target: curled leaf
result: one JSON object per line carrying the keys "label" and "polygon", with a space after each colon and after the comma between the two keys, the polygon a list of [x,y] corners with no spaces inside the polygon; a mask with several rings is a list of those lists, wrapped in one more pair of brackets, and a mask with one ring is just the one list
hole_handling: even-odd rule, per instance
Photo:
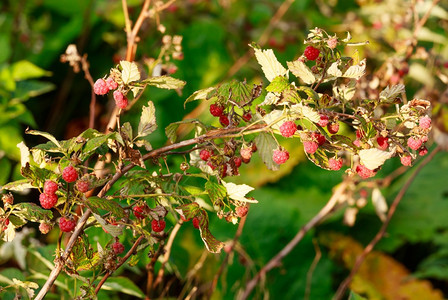
{"label": "curled leaf", "polygon": [[372,149],[364,149],[359,151],[359,155],[361,163],[366,167],[371,170],[374,170],[384,164],[384,162],[392,156],[392,153],[374,148],[370,148]]}

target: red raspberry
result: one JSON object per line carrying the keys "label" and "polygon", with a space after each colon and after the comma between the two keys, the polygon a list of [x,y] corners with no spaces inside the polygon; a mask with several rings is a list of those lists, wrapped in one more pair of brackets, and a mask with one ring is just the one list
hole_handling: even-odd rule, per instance
{"label": "red raspberry", "polygon": [[359,165],[356,167],[356,171],[361,178],[366,179],[372,177],[376,175],[376,171],[375,173],[374,171],[369,169],[363,165]]}
{"label": "red raspberry", "polygon": [[51,180],[46,180],[44,184],[44,193],[49,194],[54,194],[58,189],[58,184],[55,182]]}
{"label": "red raspberry", "polygon": [[94,83],[94,93],[97,95],[104,95],[108,93],[109,89],[105,80],[101,78]]}
{"label": "red raspberry", "polygon": [[379,136],[376,140],[378,144],[378,148],[382,150],[386,150],[389,146],[388,139],[388,137]]}
{"label": "red raspberry", "polygon": [[337,122],[332,122],[327,125],[327,130],[328,128],[329,133],[334,134],[336,134],[339,130],[339,123]]}
{"label": "red raspberry", "polygon": [[220,123],[223,127],[227,127],[230,123],[230,122],[227,116],[226,115],[222,115],[219,117],[219,121]]}
{"label": "red raspberry", "polygon": [[332,170],[340,170],[343,164],[343,162],[342,158],[330,158],[328,162],[329,164],[329,168]]}
{"label": "red raspberry", "polygon": [[9,219],[0,218],[0,226],[2,223],[2,227],[0,227],[1,232],[2,231],[5,231],[7,228],[10,222]]}
{"label": "red raspberry", "polygon": [[209,109],[212,116],[219,117],[223,114],[224,108],[223,106],[216,104],[211,104]]}
{"label": "red raspberry", "polygon": [[411,166],[412,160],[411,156],[407,155],[405,155],[400,157],[400,160],[403,166]]}
{"label": "red raspberry", "polygon": [[83,193],[87,193],[85,192],[89,191],[90,187],[89,186],[89,182],[84,180],[79,180],[76,184],[76,186],[79,192]]}
{"label": "red raspberry", "polygon": [[39,228],[40,232],[43,234],[47,234],[52,228],[52,226],[50,224],[46,223],[42,222],[44,223],[40,223]]}
{"label": "red raspberry", "polygon": [[357,139],[353,141],[353,144],[357,147],[361,147],[361,141],[358,139]]}
{"label": "red raspberry", "polygon": [[114,91],[113,96],[115,100],[116,105],[121,109],[125,109],[128,105],[128,100],[126,96],[121,92],[119,90],[115,90],[117,91]]}
{"label": "red raspberry", "polygon": [[250,160],[252,155],[252,148],[250,147],[242,147],[240,151],[240,154],[244,162],[244,160]]}
{"label": "red raspberry", "polygon": [[228,169],[227,164],[223,164],[225,165],[222,165],[221,170],[221,177],[223,178],[227,176],[227,171]]}
{"label": "red raspberry", "polygon": [[78,178],[78,174],[76,170],[73,166],[69,166],[65,168],[62,173],[62,178],[68,183],[70,183],[76,181]]}
{"label": "red raspberry", "polygon": [[428,140],[428,136],[425,135],[424,137],[423,135],[421,139],[422,143],[426,143]]}
{"label": "red raspberry", "polygon": [[415,150],[419,149],[422,144],[422,140],[417,138],[411,137],[407,140],[407,144],[411,149]]}
{"label": "red raspberry", "polygon": [[115,80],[111,77],[109,77],[106,79],[106,83],[109,90],[114,90],[118,88],[118,83],[114,81]]}
{"label": "red raspberry", "polygon": [[289,137],[293,136],[297,129],[296,124],[292,121],[285,121],[280,127],[280,132],[283,137]]}
{"label": "red raspberry", "polygon": [[56,195],[57,194],[48,194],[42,193],[41,195],[40,193],[39,199],[41,206],[45,209],[50,209],[54,207],[57,204],[58,198]]}
{"label": "red raspberry", "polygon": [[244,205],[246,206],[240,206],[236,207],[235,211],[237,216],[241,218],[245,217],[247,215],[248,211],[248,206]]}
{"label": "red raspberry", "polygon": [[311,154],[315,153],[317,150],[319,146],[317,142],[313,141],[304,141],[303,143],[305,152]]}
{"label": "red raspberry", "polygon": [[213,163],[209,161],[208,163],[207,161],[207,165],[213,170],[217,169],[216,168],[216,167]]}
{"label": "red raspberry", "polygon": [[192,221],[193,225],[196,229],[199,229],[200,227],[200,222],[198,218],[196,217],[194,217]]}
{"label": "red raspberry", "polygon": [[419,127],[422,129],[429,129],[431,126],[431,118],[427,117],[429,116],[424,116],[419,119]]}
{"label": "red raspberry", "polygon": [[133,207],[133,212],[136,217],[140,219],[144,219],[145,217],[145,215],[143,213],[145,206],[141,205],[138,205]]}
{"label": "red raspberry", "polygon": [[321,146],[325,143],[326,139],[325,140],[325,136],[324,136],[318,132],[314,132],[311,135],[311,139],[312,137],[313,141],[317,142],[318,145]]}
{"label": "red raspberry", "polygon": [[356,135],[357,139],[363,139],[361,138],[365,137],[365,133],[362,129],[358,129],[356,132]]}
{"label": "red raspberry", "polygon": [[424,146],[422,147],[418,150],[419,157],[420,156],[424,156],[428,153],[428,149]]}
{"label": "red raspberry", "polygon": [[242,162],[242,161],[241,157],[234,157],[233,160],[236,167],[239,168],[241,166]]}
{"label": "red raspberry", "polygon": [[273,151],[273,161],[278,164],[284,164],[289,158],[289,153],[287,150],[277,149]]}
{"label": "red raspberry", "polygon": [[304,51],[304,56],[309,60],[313,61],[317,59],[320,53],[320,50],[311,46],[307,46],[305,50]]}
{"label": "red raspberry", "polygon": [[75,220],[64,217],[61,217],[59,220],[59,226],[61,231],[64,232],[69,232],[73,231],[76,225],[76,224]]}
{"label": "red raspberry", "polygon": [[211,156],[211,154],[209,150],[205,149],[204,149],[200,151],[200,157],[203,161],[207,161]]}
{"label": "red raspberry", "polygon": [[125,249],[123,244],[118,241],[116,241],[112,246],[113,250],[117,255],[123,253]]}
{"label": "red raspberry", "polygon": [[359,192],[361,197],[366,198],[368,197],[368,191],[365,189],[361,189]]}
{"label": "red raspberry", "polygon": [[250,112],[248,112],[246,113],[241,117],[247,122],[249,122],[252,118],[252,114]]}
{"label": "red raspberry", "polygon": [[320,117],[320,121],[319,119],[318,125],[322,127],[326,127],[328,125],[329,121],[329,117],[326,115],[321,114]]}

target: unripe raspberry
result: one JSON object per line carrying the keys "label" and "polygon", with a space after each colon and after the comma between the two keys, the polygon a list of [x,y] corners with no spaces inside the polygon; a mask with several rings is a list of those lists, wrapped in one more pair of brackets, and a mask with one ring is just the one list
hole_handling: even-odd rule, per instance
{"label": "unripe raspberry", "polygon": [[107,86],[110,91],[113,90],[117,89],[118,87],[118,83],[114,81],[114,79],[112,77],[108,77],[106,81]]}
{"label": "unripe raspberry", "polygon": [[422,147],[418,150],[419,157],[420,156],[424,156],[428,153],[428,149],[424,146]]}
{"label": "unripe raspberry", "polygon": [[65,168],[62,173],[62,178],[68,183],[75,182],[78,178],[78,174],[76,170],[73,166],[69,166]]}
{"label": "unripe raspberry", "polygon": [[305,50],[304,51],[304,56],[309,60],[313,61],[317,59],[320,53],[319,49],[315,48],[312,46],[307,46]]}
{"label": "unripe raspberry", "polygon": [[328,162],[329,164],[329,168],[332,170],[340,170],[343,164],[343,162],[342,158],[330,158]]}
{"label": "unripe raspberry", "polygon": [[222,115],[219,117],[219,121],[222,126],[225,127],[229,126],[230,122],[227,116],[226,115]]}
{"label": "unripe raspberry", "polygon": [[247,122],[249,122],[252,118],[252,114],[250,112],[246,112],[242,117],[244,121],[245,120]]}
{"label": "unripe raspberry", "polygon": [[209,109],[212,116],[219,117],[223,114],[224,108],[223,106],[216,104],[211,104]]}
{"label": "unripe raspberry", "polygon": [[245,147],[243,146],[240,151],[240,154],[244,162],[244,160],[250,160],[252,155],[252,148],[250,147]]}
{"label": "unripe raspberry", "polygon": [[327,125],[327,130],[328,128],[329,133],[334,134],[338,133],[339,129],[339,123],[337,122],[332,122]]}
{"label": "unripe raspberry", "polygon": [[376,175],[376,171],[375,173],[374,171],[369,169],[363,165],[359,165],[356,167],[356,171],[361,178],[366,179],[372,177]]}
{"label": "unripe raspberry", "polygon": [[285,163],[289,158],[289,153],[287,150],[281,149],[277,149],[273,151],[273,161],[279,165]]}
{"label": "unripe raspberry", "polygon": [[327,41],[327,44],[330,49],[335,49],[338,43],[338,39],[335,37],[331,37],[333,38],[329,38]]}
{"label": "unripe raspberry", "polygon": [[192,221],[193,225],[196,229],[199,229],[200,227],[200,223],[198,218],[196,217],[194,217]]}
{"label": "unripe raspberry", "polygon": [[138,205],[133,207],[133,212],[136,217],[140,219],[144,219],[145,217],[145,215],[143,213],[145,207],[142,205]]}
{"label": "unripe raspberry", "polygon": [[429,129],[431,126],[431,118],[428,117],[428,116],[424,116],[419,119],[419,127],[423,129]]}
{"label": "unripe raspberry", "polygon": [[121,92],[122,91],[116,90],[113,94],[114,99],[117,106],[118,107],[121,109],[125,109],[128,105],[128,101],[127,97]]}
{"label": "unripe raspberry", "polygon": [[361,147],[361,141],[358,139],[357,139],[353,141],[353,144],[357,147]]}
{"label": "unripe raspberry", "polygon": [[209,160],[209,159],[211,156],[211,154],[209,150],[205,149],[204,149],[200,151],[200,156],[201,160],[205,161]]}
{"label": "unripe raspberry", "polygon": [[53,227],[49,224],[44,222],[39,224],[39,229],[42,234],[47,234],[52,228]]}
{"label": "unripe raspberry", "polygon": [[290,137],[293,136],[297,129],[296,124],[292,121],[286,121],[281,125],[279,129],[282,136],[286,137]]}
{"label": "unripe raspberry", "polygon": [[421,139],[415,137],[411,137],[407,140],[407,144],[411,149],[415,150],[419,149],[422,144],[422,143]]}
{"label": "unripe raspberry", "polygon": [[94,93],[97,95],[104,95],[108,93],[109,89],[105,80],[101,78],[94,83]]}
{"label": "unripe raspberry", "polygon": [[123,253],[125,249],[123,244],[118,241],[116,241],[112,246],[113,250],[117,255]]}
{"label": "unripe raspberry", "polygon": [[44,193],[49,194],[54,194],[58,189],[58,184],[55,182],[51,180],[46,180],[44,184]]}
{"label": "unripe raspberry", "polygon": [[400,160],[403,166],[411,166],[412,160],[411,156],[407,155],[404,155],[400,157]]}
{"label": "unripe raspberry", "polygon": [[320,121],[319,119],[318,125],[322,127],[326,127],[328,125],[329,121],[329,117],[327,115],[321,114],[320,117]]}
{"label": "unripe raspberry", "polygon": [[235,208],[236,215],[241,218],[245,217],[247,215],[248,211],[248,206],[244,205],[246,206],[239,206]]}
{"label": "unripe raspberry", "polygon": [[389,146],[388,139],[387,137],[379,136],[376,140],[378,144],[378,148],[382,150],[386,150]]}
{"label": "unripe raspberry", "polygon": [[41,195],[40,193],[39,199],[41,206],[45,209],[50,209],[54,207],[57,204],[58,198],[56,195],[57,194],[50,194],[42,193]]}
{"label": "unripe raspberry", "polygon": [[241,166],[242,162],[242,158],[240,157],[234,157],[233,160],[236,167],[239,168]]}
{"label": "unripe raspberry", "polygon": [[316,142],[317,142],[318,146],[322,146],[325,142],[326,140],[325,135],[324,137],[321,133],[317,132],[313,132],[311,135],[312,140]]}
{"label": "unripe raspberry", "polygon": [[59,226],[61,231],[64,232],[69,232],[73,231],[76,225],[76,224],[75,220],[64,217],[61,217],[59,220]]}
{"label": "unripe raspberry", "polygon": [[304,149],[305,152],[310,154],[314,154],[317,150],[319,146],[317,142],[313,141],[303,141]]}
{"label": "unripe raspberry", "polygon": [[90,190],[89,186],[89,182],[84,180],[79,180],[78,182],[77,180],[76,186],[79,192],[84,193],[85,193]]}

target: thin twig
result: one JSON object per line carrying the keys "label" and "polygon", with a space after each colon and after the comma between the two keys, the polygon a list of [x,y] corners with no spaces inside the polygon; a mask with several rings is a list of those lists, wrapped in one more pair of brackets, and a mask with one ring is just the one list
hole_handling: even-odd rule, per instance
{"label": "thin twig", "polygon": [[81,59],[82,70],[84,71],[85,77],[89,83],[91,87],[91,94],[90,109],[89,124],[89,128],[94,128],[95,119],[96,99],[96,95],[94,92],[94,82],[89,70],[89,64],[87,60],[87,54],[84,54]]}
{"label": "thin twig", "polygon": [[308,300],[310,296],[312,281],[312,277],[315,269],[322,256],[322,253],[316,240],[314,239],[313,238],[313,243],[316,253],[315,257],[307,273],[307,280],[305,292],[304,300]]}
{"label": "thin twig", "polygon": [[143,7],[140,13],[136,22],[131,31],[127,31],[127,45],[126,60],[129,61],[133,61],[135,57],[136,50],[136,46],[138,41],[138,33],[145,19],[149,17],[149,8],[151,1],[152,0],[145,0]]}
{"label": "thin twig", "polygon": [[441,149],[438,145],[415,169],[414,173],[408,179],[403,187],[397,195],[392,204],[388,212],[386,219],[378,232],[368,245],[366,246],[361,255],[358,256],[354,265],[350,273],[346,279],[342,282],[337,291],[333,299],[334,300],[338,300],[342,298],[345,292],[352,280],[354,276],[358,271],[366,257],[373,249],[378,242],[383,238],[386,232],[388,226],[395,212],[398,205],[407,191],[418,174],[424,166],[428,164]]}

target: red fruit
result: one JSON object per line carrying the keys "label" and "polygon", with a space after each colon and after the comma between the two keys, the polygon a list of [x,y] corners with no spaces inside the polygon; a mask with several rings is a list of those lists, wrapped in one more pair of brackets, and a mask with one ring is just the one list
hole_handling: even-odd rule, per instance
{"label": "red fruit", "polygon": [[81,180],[76,183],[77,190],[78,189],[81,193],[85,193],[90,190],[89,186],[89,182],[84,180]]}
{"label": "red fruit", "polygon": [[69,166],[65,168],[62,173],[62,178],[68,183],[70,183],[76,181],[78,178],[78,174],[76,170],[73,166]]}
{"label": "red fruit", "polygon": [[104,95],[108,93],[109,89],[105,80],[101,78],[94,83],[94,93],[97,95]]}
{"label": "red fruit", "polygon": [[332,122],[327,125],[327,130],[328,128],[329,133],[334,134],[336,134],[339,130],[339,123],[337,122]]}
{"label": "red fruit", "polygon": [[422,143],[426,143],[428,140],[428,136],[424,135],[426,136],[422,136],[421,139]]}
{"label": "red fruit", "polygon": [[240,151],[240,154],[244,162],[244,160],[250,160],[252,155],[252,148],[250,147],[242,147]]}
{"label": "red fruit", "polygon": [[428,153],[428,149],[424,146],[422,147],[418,150],[419,157],[420,156],[424,156]]}
{"label": "red fruit", "polygon": [[241,166],[242,162],[242,158],[240,157],[234,157],[233,160],[236,167],[239,168]]}
{"label": "red fruit", "polygon": [[73,231],[76,225],[76,224],[75,220],[64,217],[61,217],[59,220],[59,226],[62,232],[69,232]]}
{"label": "red fruit", "polygon": [[273,151],[273,161],[279,165],[285,163],[289,158],[289,152],[286,150],[277,149]]}
{"label": "red fruit", "polygon": [[223,113],[224,110],[223,106],[216,104],[211,104],[209,109],[211,114],[216,117],[220,117]]}
{"label": "red fruit", "polygon": [[201,228],[200,227],[200,223],[198,218],[196,217],[194,217],[192,222],[194,227],[197,229]]}
{"label": "red fruit", "polygon": [[407,155],[405,155],[400,157],[400,162],[401,160],[402,165],[407,166],[411,166],[412,160],[411,156]]}
{"label": "red fruit", "polygon": [[209,161],[208,163],[207,161],[207,165],[213,170],[217,169],[216,168],[216,167],[213,163]]}
{"label": "red fruit", "polygon": [[319,146],[317,142],[313,141],[304,141],[303,143],[305,152],[311,154],[315,153],[317,150]]}
{"label": "red fruit", "polygon": [[341,169],[343,162],[342,158],[330,158],[328,162],[329,164],[329,168],[332,170],[336,170],[334,171]]}
{"label": "red fruit", "polygon": [[220,123],[223,127],[227,127],[230,123],[230,122],[227,116],[226,115],[222,115],[219,117],[219,121]]}
{"label": "red fruit", "polygon": [[285,137],[289,137],[293,136],[297,129],[296,124],[292,121],[286,121],[279,127],[281,135]]}
{"label": "red fruit", "polygon": [[251,145],[252,153],[258,152],[257,151],[257,147],[254,141],[253,143],[252,141]]}
{"label": "red fruit", "polygon": [[429,116],[424,116],[419,119],[419,127],[423,129],[429,129],[431,126],[431,118],[427,117]]}
{"label": "red fruit", "polygon": [[361,197],[366,198],[368,197],[368,191],[365,189],[361,189],[359,192]]}
{"label": "red fruit", "polygon": [[121,109],[125,109],[128,105],[128,101],[127,97],[121,92],[122,91],[116,90],[113,94],[114,99],[117,106],[118,107]]}
{"label": "red fruit", "polygon": [[359,139],[355,139],[357,140],[353,141],[353,144],[357,147],[361,147],[361,141]]}
{"label": "red fruit", "polygon": [[249,122],[251,120],[252,116],[253,115],[249,112],[245,113],[242,117],[246,122]]}
{"label": "red fruit", "polygon": [[140,219],[144,219],[145,217],[145,215],[143,213],[145,206],[141,205],[138,205],[133,207],[133,212],[136,217]]}
{"label": "red fruit", "polygon": [[356,135],[357,139],[363,139],[361,138],[365,137],[365,133],[362,129],[358,129],[356,132]]}
{"label": "red fruit", "polygon": [[221,170],[221,177],[223,178],[227,176],[227,171],[228,169],[227,164],[223,164],[225,165],[222,165]]}
{"label": "red fruit", "polygon": [[116,241],[112,246],[113,250],[117,255],[123,253],[125,249],[123,244],[118,241]]}
{"label": "red fruit", "polygon": [[151,223],[152,230],[155,232],[160,232],[164,230],[166,225],[166,222],[162,219],[159,220],[153,219]]}
{"label": "red fruit", "polygon": [[422,140],[418,138],[414,137],[410,137],[407,141],[407,144],[411,149],[416,150],[420,148],[422,144]]}
{"label": "red fruit", "polygon": [[309,60],[313,61],[317,59],[320,53],[319,49],[315,48],[312,46],[307,46],[305,50],[304,51],[304,56]]}
{"label": "red fruit", "polygon": [[40,193],[39,199],[41,206],[45,209],[49,209],[53,208],[56,204],[58,200],[58,196],[57,198],[56,194],[50,194],[42,193],[41,195]]}
{"label": "red fruit", "polygon": [[209,150],[205,149],[204,149],[200,151],[200,156],[201,160],[206,161],[211,157],[211,154]]}
{"label": "red fruit", "polygon": [[7,204],[12,205],[14,201],[14,198],[12,194],[10,193],[6,194],[5,193],[2,197],[2,200],[4,204]]}
{"label": "red fruit", "polygon": [[361,178],[366,179],[372,177],[376,175],[376,171],[375,173],[374,171],[369,169],[363,165],[359,165],[356,167],[356,171]]}
{"label": "red fruit", "polygon": [[241,218],[246,216],[248,212],[248,207],[246,206],[238,206],[240,207],[236,207],[235,211],[237,216]]}
{"label": "red fruit", "polygon": [[118,83],[114,81],[115,80],[111,77],[109,77],[108,79],[107,77],[106,83],[109,90],[114,90],[118,88]]}
{"label": "red fruit", "polygon": [[378,144],[378,148],[382,150],[386,150],[389,146],[388,142],[388,138],[387,137],[379,136],[376,140]]}
{"label": "red fruit", "polygon": [[40,223],[39,228],[40,232],[43,234],[47,234],[52,228],[52,226],[50,224],[46,223]]}
{"label": "red fruit", "polygon": [[325,143],[326,139],[325,140],[325,136],[324,136],[318,132],[314,132],[311,135],[311,139],[312,137],[313,141],[317,142],[318,145],[321,146]]}
{"label": "red fruit", "polygon": [[329,117],[326,115],[321,114],[320,117],[320,119],[318,123],[319,126],[324,127],[328,125],[329,121]]}
{"label": "red fruit", "polygon": [[49,194],[54,194],[58,189],[58,184],[55,182],[51,180],[46,180],[44,184],[44,193]]}

